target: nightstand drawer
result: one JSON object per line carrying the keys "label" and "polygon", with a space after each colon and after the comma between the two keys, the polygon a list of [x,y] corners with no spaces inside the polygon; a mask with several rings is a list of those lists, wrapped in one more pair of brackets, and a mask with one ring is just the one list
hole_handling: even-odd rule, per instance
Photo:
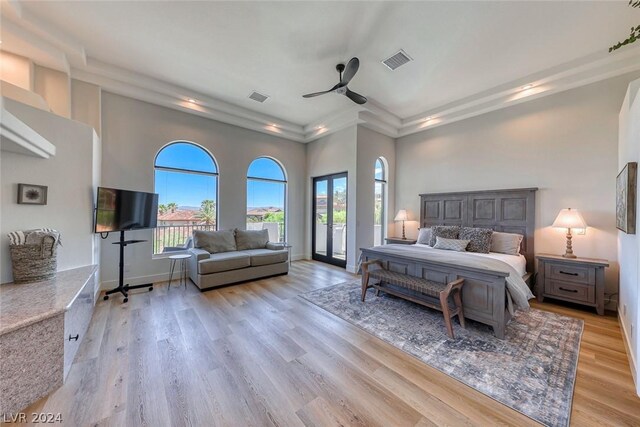
{"label": "nightstand drawer", "polygon": [[595,270],[594,268],[579,266],[574,266],[563,264],[547,263],[545,267],[545,274],[546,278],[568,282],[572,282],[591,285],[595,284]]}
{"label": "nightstand drawer", "polygon": [[563,299],[578,302],[583,302],[592,304],[595,303],[595,286],[566,282],[547,278],[545,281],[545,294],[551,297],[556,296]]}

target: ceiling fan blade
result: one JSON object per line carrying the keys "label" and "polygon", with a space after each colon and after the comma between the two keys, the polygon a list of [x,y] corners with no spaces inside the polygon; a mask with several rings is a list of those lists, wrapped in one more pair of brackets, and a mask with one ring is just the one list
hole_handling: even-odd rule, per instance
{"label": "ceiling fan blade", "polygon": [[345,68],[344,72],[342,76],[341,83],[344,85],[348,84],[350,80],[354,77],[359,68],[359,60],[357,57],[353,57],[347,64]]}
{"label": "ceiling fan blade", "polygon": [[329,93],[333,90],[327,90],[329,91],[325,91],[313,93],[303,95],[303,98],[310,98],[318,96]]}
{"label": "ceiling fan blade", "polygon": [[359,94],[348,89],[347,90],[345,94],[348,98],[349,98],[354,102],[361,105],[366,103],[367,102],[367,98]]}
{"label": "ceiling fan blade", "polygon": [[341,86],[340,82],[339,84],[337,84],[330,89],[326,91],[319,92],[307,94],[303,95],[303,98],[309,98],[314,97],[328,93],[329,93],[335,90]]}

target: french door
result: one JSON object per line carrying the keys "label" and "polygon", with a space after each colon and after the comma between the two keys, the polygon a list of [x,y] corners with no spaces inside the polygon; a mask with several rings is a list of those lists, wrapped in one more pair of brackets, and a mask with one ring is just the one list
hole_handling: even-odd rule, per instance
{"label": "french door", "polygon": [[347,172],[313,178],[312,259],[340,266],[346,268],[347,230]]}

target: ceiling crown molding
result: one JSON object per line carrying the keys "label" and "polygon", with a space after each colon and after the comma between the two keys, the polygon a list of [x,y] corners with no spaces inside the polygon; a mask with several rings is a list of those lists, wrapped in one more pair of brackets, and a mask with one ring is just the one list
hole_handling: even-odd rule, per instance
{"label": "ceiling crown molding", "polygon": [[566,63],[498,86],[404,119],[395,115],[373,99],[362,105],[354,105],[304,126],[223,101],[210,96],[139,73],[88,57],[82,44],[62,30],[35,16],[22,6],[20,0],[2,0],[3,10],[2,23],[3,49],[32,59],[35,63],[67,72],[73,78],[95,84],[107,91],[286,139],[306,143],[353,125],[362,125],[392,138],[398,138],[536,99],[640,69],[640,46],[628,46],[613,53],[601,52]]}
{"label": "ceiling crown molding", "polygon": [[[222,101],[207,95],[116,66],[89,57],[86,65],[83,69],[71,68],[71,78],[88,82],[100,86],[103,90],[205,117],[264,133],[289,139],[300,142],[305,142],[305,132],[302,126],[277,118]],[[190,103],[189,99],[196,100]]]}
{"label": "ceiling crown molding", "polygon": [[621,54],[601,52],[574,60],[560,65],[507,83],[402,120],[402,124],[398,129],[398,137],[415,133],[501,109],[600,81],[634,71],[640,70],[640,46],[635,46],[617,52]]}

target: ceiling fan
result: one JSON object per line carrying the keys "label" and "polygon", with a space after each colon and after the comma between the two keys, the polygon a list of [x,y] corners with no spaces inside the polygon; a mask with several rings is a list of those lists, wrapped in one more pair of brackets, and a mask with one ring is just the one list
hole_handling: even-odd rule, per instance
{"label": "ceiling fan", "polygon": [[359,58],[354,57],[345,65],[341,63],[336,65],[336,69],[340,74],[340,82],[334,86],[330,90],[303,95],[304,98],[310,98],[332,92],[346,96],[354,102],[361,105],[367,102],[367,98],[359,94],[348,89],[347,85],[357,72],[359,67]]}

